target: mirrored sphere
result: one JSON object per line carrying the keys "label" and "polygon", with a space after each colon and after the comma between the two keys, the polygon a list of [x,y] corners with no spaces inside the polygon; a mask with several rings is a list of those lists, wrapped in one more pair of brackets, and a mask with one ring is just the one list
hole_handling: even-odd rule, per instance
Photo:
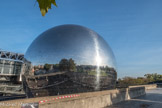
{"label": "mirrored sphere", "polygon": [[[38,76],[42,77],[47,76],[48,78],[42,79],[36,78],[40,81],[39,85],[42,90],[47,90],[49,95],[62,94],[78,92],[83,92],[99,90],[111,89],[115,87],[117,72],[116,74],[115,59],[111,49],[105,40],[98,34],[92,30],[82,26],[76,25],[62,25],[50,29],[44,32],[37,37],[32,43],[29,47],[25,55],[25,58],[32,63],[33,69],[32,68],[33,78]],[[36,92],[39,90],[32,88],[30,88]],[[50,93],[51,90],[56,92],[54,94]],[[43,84],[40,82],[43,81],[47,82]],[[28,87],[30,84],[28,82]],[[45,80],[48,79],[48,81]],[[38,83],[37,86],[38,88]]]}

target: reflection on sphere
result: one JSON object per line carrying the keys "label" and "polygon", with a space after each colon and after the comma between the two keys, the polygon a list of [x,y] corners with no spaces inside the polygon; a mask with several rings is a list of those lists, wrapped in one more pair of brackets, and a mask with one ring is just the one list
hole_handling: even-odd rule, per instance
{"label": "reflection on sphere", "polygon": [[[29,95],[38,96],[54,95],[72,93],[85,92],[99,90],[111,89],[115,87],[116,79],[117,73],[116,75],[115,61],[114,56],[110,48],[104,39],[99,35],[95,32],[87,28],[81,26],[75,25],[62,25],[50,29],[46,31],[37,37],[32,43],[29,47],[25,55],[25,58],[32,63],[32,70],[26,78],[28,83],[26,84],[32,93]],[[37,78],[37,83],[33,81]]]}

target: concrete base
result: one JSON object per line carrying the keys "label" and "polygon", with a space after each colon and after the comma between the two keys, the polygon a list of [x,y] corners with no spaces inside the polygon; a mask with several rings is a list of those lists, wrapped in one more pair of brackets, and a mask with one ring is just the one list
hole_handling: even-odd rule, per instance
{"label": "concrete base", "polygon": [[143,85],[133,86],[129,86],[129,88],[141,87],[145,87],[146,90],[154,89],[157,88],[157,84],[150,84],[148,85]]}
{"label": "concrete base", "polygon": [[[80,95],[78,97],[68,98],[56,99],[52,100],[50,99],[62,97],[60,96],[52,96],[36,98],[25,99],[17,100],[7,101],[3,101],[3,104],[13,104],[15,105],[10,108],[21,108],[21,104],[24,103],[30,103],[37,102],[37,103],[43,100],[49,100],[51,101],[46,101],[42,103],[39,104],[39,108],[101,108],[106,107],[119,102],[127,100],[144,95],[145,95],[146,88],[147,89],[152,89],[157,87],[154,85],[149,85],[145,86],[146,85],[142,86],[132,86],[128,88],[120,89],[108,90],[95,92],[81,93],[76,95]],[[10,106],[6,107],[8,108]]]}
{"label": "concrete base", "polygon": [[113,104],[126,100],[137,97],[143,95],[145,95],[145,88],[143,87],[138,87],[136,88],[130,88],[119,90],[104,91],[89,93],[83,93],[79,95],[83,97],[81,97],[77,99],[70,100],[69,102],[69,100],[60,102],[51,102],[47,104],[42,104],[41,103],[40,108],[66,108],[64,107],[69,108],[101,108],[112,105]]}

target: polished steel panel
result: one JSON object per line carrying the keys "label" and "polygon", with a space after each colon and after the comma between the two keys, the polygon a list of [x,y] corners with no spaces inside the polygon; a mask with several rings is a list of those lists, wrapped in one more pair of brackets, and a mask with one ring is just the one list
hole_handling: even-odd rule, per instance
{"label": "polished steel panel", "polygon": [[[62,25],[50,29],[44,32],[37,37],[32,43],[29,47],[25,55],[25,58],[32,63],[33,67],[33,71],[35,76],[39,75],[44,74],[44,75],[49,74],[64,72],[64,73],[63,77],[67,77],[72,83],[76,83],[80,85],[92,88],[94,90],[110,89],[115,87],[116,79],[117,73],[116,75],[115,58],[111,49],[107,43],[100,35],[95,32],[94,31],[82,26],[76,25]],[[52,83],[49,83],[45,86],[47,86]],[[66,78],[62,78],[62,80],[66,79]],[[64,88],[68,89],[67,87]],[[57,81],[60,82],[62,81]]]}

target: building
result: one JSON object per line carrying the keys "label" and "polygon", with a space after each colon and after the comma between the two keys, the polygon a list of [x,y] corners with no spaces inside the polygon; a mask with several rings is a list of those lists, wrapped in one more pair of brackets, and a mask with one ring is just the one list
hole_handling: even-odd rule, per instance
{"label": "building", "polygon": [[25,59],[24,58],[24,54],[21,54],[7,51],[1,50],[0,51],[0,93],[6,93],[13,94],[11,93],[16,94],[16,93],[20,94],[23,93],[22,85],[21,81],[22,83],[22,76],[25,72],[25,71],[30,69],[30,64],[32,64]]}

